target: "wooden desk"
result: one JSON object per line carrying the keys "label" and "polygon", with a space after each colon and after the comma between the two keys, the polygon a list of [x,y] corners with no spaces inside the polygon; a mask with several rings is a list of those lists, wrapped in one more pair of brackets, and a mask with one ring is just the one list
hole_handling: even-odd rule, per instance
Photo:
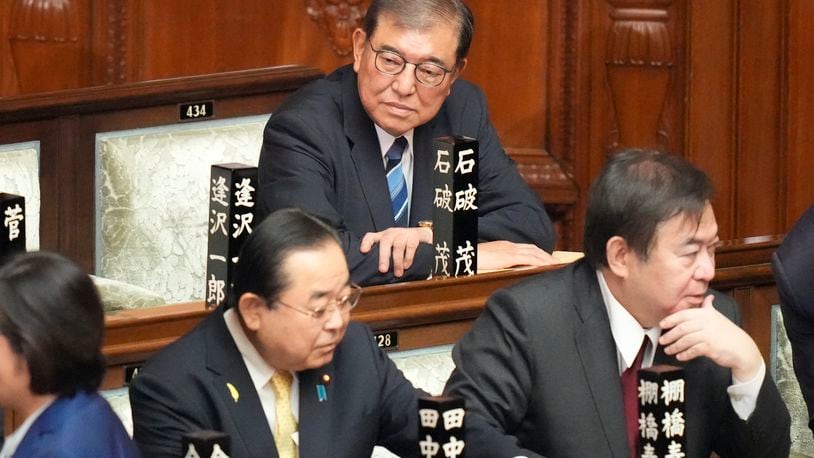
{"label": "wooden desk", "polygon": [[[369,287],[365,288],[359,304],[352,312],[352,319],[366,323],[375,331],[396,330],[399,334],[399,350],[454,343],[468,330],[492,292],[535,274],[559,267],[552,267],[527,269],[481,274],[474,277],[442,279]],[[762,352],[766,361],[769,361],[770,337],[770,307],[778,301],[770,264],[770,257],[782,239],[775,236],[723,242],[717,252],[717,268],[713,287],[734,297],[742,307],[744,328],[752,335]],[[202,302],[189,302],[147,309],[124,311],[107,317],[105,342],[103,350],[108,359],[109,369],[103,384],[105,388],[121,387],[125,381],[125,367],[139,364],[151,355],[193,328],[208,312]]]}
{"label": "wooden desk", "polygon": [[[557,268],[557,266],[481,274],[474,277],[441,279],[370,287],[365,288],[358,306],[352,311],[351,319],[366,323],[375,331],[393,330],[399,332],[399,349],[405,350],[429,346],[454,343],[467,331],[492,292],[536,273]],[[198,301],[144,309],[124,311],[107,315],[105,342],[102,350],[107,357],[109,367],[102,388],[123,387],[126,367],[140,364],[151,355],[190,330],[210,312]]]}

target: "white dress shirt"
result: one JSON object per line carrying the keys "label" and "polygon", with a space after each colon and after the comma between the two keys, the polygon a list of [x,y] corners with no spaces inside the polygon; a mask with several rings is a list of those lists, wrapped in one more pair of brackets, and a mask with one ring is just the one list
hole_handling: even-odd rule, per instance
{"label": "white dress shirt", "polygon": [[[633,316],[618,301],[610,291],[600,270],[596,272],[601,292],[607,311],[613,336],[617,349],[617,358],[619,374],[631,366],[639,351],[642,342],[645,336],[649,339],[650,343],[643,357],[642,368],[652,367],[656,348],[662,332],[660,328],[643,329]],[[730,400],[734,410],[742,420],[747,420],[756,407],[757,399],[766,371],[765,364],[763,361],[757,375],[751,380],[744,382],[732,377],[732,384],[727,389]]]}
{"label": "white dress shirt", "polygon": [[[240,353],[260,400],[262,408],[267,419],[272,435],[276,425],[275,396],[269,382],[276,370],[263,359],[245,334],[234,309],[229,309],[224,314],[224,321]],[[293,416],[299,423],[299,383],[297,374],[293,373],[293,380],[291,388],[290,404]],[[298,438],[294,437],[295,443],[298,443]]]}

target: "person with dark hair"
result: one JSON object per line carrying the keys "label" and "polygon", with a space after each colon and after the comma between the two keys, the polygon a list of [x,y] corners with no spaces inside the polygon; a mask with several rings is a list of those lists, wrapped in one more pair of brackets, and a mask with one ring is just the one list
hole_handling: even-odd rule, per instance
{"label": "person with dark hair", "polygon": [[784,325],[791,345],[794,371],[799,383],[801,391],[808,408],[809,420],[809,428],[814,432],[814,206],[811,206],[799,219],[772,256],[772,264],[777,285]]}
{"label": "person with dark hair", "polygon": [[685,403],[687,448],[674,456],[708,457],[712,451],[723,457],[788,457],[790,417],[753,339],[737,325],[740,312],[732,299],[708,288],[714,274],[718,226],[711,206],[712,186],[707,176],[678,156],[653,151],[627,150],[610,157],[590,190],[585,227],[585,259],[558,270],[546,272],[494,294],[471,330],[452,350],[456,367],[445,388],[447,394],[466,399],[467,457],[526,456],[635,456],[639,416],[636,399],[636,370],[659,364],[683,366],[686,389]]}
{"label": "person with dark hair", "polygon": [[96,290],[90,278],[74,263],[58,255],[44,252],[33,252],[18,255],[8,260],[0,270],[0,406],[14,411],[22,421],[18,429],[6,438],[0,457],[140,457],[139,452],[108,403],[97,392],[106,366],[101,350],[104,327],[104,311]]}
{"label": "person with dark hair", "polygon": [[146,457],[179,456],[182,434],[199,430],[217,430],[231,437],[231,457],[310,457],[317,456],[368,457],[377,443],[403,456],[417,456],[418,417],[417,392],[375,343],[371,331],[365,325],[349,322],[350,311],[357,303],[362,289],[352,283],[336,232],[324,222],[299,210],[281,210],[268,216],[247,239],[235,268],[234,283],[225,306],[215,311],[188,334],[150,359],[129,387],[134,419],[134,438]]}
{"label": "person with dark hair", "polygon": [[431,144],[436,137],[454,135],[471,137],[479,140],[478,187],[478,269],[492,269],[523,265],[543,265],[555,262],[547,252],[553,250],[556,234],[538,196],[529,188],[501,146],[489,116],[483,93],[475,86],[459,78],[465,67],[474,29],[474,19],[468,7],[461,0],[374,0],[368,9],[362,27],[352,33],[354,64],[343,67],[298,91],[273,114],[266,125],[258,169],[259,217],[277,209],[296,206],[328,220],[337,229],[353,280],[363,285],[428,278],[434,260],[431,227],[433,202],[432,173],[437,158]]}

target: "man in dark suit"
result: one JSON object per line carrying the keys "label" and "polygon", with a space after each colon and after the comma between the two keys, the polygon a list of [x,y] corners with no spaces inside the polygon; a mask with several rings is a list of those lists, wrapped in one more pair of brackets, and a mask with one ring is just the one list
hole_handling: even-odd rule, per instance
{"label": "man in dark suit", "polygon": [[772,256],[772,262],[779,294],[783,320],[792,348],[794,369],[803,395],[808,407],[809,419],[809,428],[814,432],[814,206],[811,206],[803,215],[788,234],[781,245]]}
{"label": "man in dark suit", "polygon": [[649,367],[655,363],[685,366],[687,447],[682,457],[708,457],[713,450],[722,457],[789,456],[789,415],[752,339],[736,324],[739,319],[737,306],[731,299],[707,288],[714,274],[714,251],[718,241],[717,226],[710,202],[712,187],[707,176],[677,156],[631,149],[611,157],[590,192],[585,232],[585,259],[562,269],[547,272],[494,294],[471,331],[454,347],[453,356],[456,366],[444,392],[466,399],[468,456],[634,457],[639,416],[635,405],[626,410],[621,375],[631,366]]}
{"label": "man in dark suit", "polygon": [[[375,0],[369,8],[362,27],[353,33],[354,63],[300,90],[272,115],[266,127],[259,163],[260,214],[288,207],[299,207],[329,220],[339,232],[353,280],[363,285],[427,278],[433,264],[432,230],[421,222],[431,220],[433,203],[432,172],[437,159],[431,145],[435,137],[461,134],[479,140],[479,183],[478,194],[479,232],[478,269],[550,264],[555,238],[550,221],[538,197],[526,185],[513,162],[503,151],[490,120],[483,94],[477,87],[458,78],[464,68],[473,30],[472,12],[460,0]],[[395,161],[403,175],[409,204],[402,213],[394,209],[386,171],[392,145],[398,145],[401,137],[407,140],[398,150],[402,162]]]}
{"label": "man in dark suit", "polygon": [[146,457],[180,456],[182,434],[198,430],[218,430],[231,436],[231,457],[369,457],[375,444],[382,445],[403,456],[417,456],[417,392],[387,356],[378,349],[367,326],[349,322],[350,309],[357,303],[361,289],[350,282],[347,266],[334,230],[325,223],[298,210],[282,210],[271,215],[248,237],[237,265],[228,309],[219,308],[188,334],[150,360],[129,387],[134,419],[134,438]]}

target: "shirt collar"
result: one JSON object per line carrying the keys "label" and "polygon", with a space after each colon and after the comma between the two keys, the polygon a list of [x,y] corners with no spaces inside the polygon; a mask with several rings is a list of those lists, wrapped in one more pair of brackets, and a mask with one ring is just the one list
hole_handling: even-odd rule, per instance
{"label": "shirt collar", "polygon": [[[383,163],[386,163],[385,155],[397,137],[392,136],[379,126],[374,124],[376,131]],[[408,144],[403,154],[411,154],[413,142],[414,129],[411,129],[400,136],[406,139]]]}
{"label": "shirt collar", "polygon": [[652,366],[656,347],[662,330],[657,327],[646,329],[642,328],[638,322],[618,300],[612,294],[601,271],[597,270],[597,276],[602,296],[609,318],[612,335],[616,345],[620,373],[632,365],[639,351],[644,337],[648,337],[650,342],[643,358],[642,367],[646,368]]}
{"label": "shirt collar", "polygon": [[237,313],[234,308],[230,308],[224,313],[223,317],[228,330],[232,337],[243,359],[255,388],[259,390],[264,387],[275,373],[275,369],[264,360],[254,346],[249,340],[242,327]]}

